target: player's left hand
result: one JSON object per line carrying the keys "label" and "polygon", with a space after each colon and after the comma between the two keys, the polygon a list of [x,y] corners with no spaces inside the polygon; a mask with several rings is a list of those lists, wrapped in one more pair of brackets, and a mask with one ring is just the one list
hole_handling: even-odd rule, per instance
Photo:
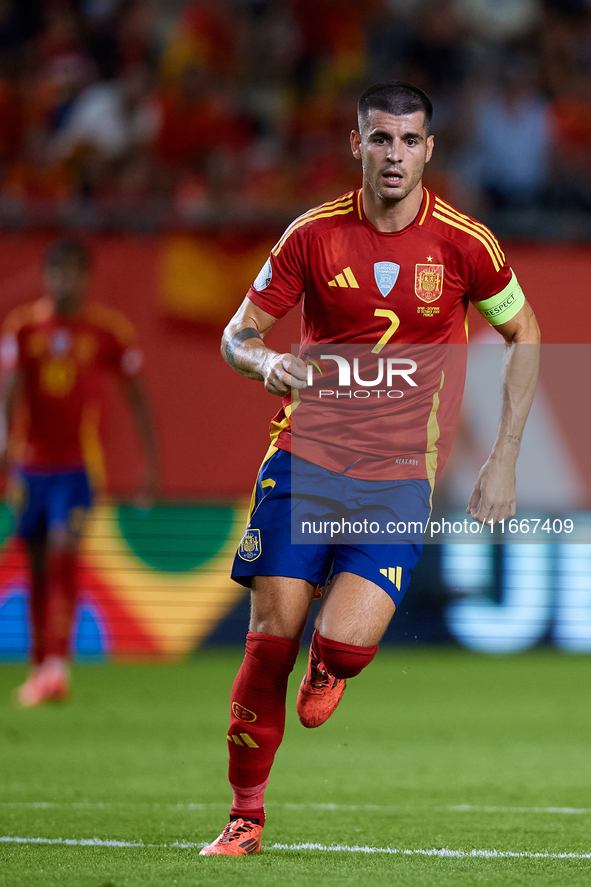
{"label": "player's left hand", "polygon": [[491,456],[481,469],[469,500],[466,511],[475,520],[481,523],[497,522],[508,519],[514,516],[516,511],[515,479],[515,461],[511,458],[502,459]]}

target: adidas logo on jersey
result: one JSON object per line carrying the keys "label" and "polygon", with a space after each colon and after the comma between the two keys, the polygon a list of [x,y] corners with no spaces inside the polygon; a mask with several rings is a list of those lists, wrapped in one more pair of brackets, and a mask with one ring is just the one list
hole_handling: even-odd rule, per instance
{"label": "adidas logo on jersey", "polygon": [[402,574],[402,567],[398,566],[398,567],[381,568],[379,572],[391,581],[396,587],[400,591],[401,586]]}
{"label": "adidas logo on jersey", "polygon": [[329,281],[328,284],[331,287],[352,288],[360,288],[350,267],[346,267],[343,272],[337,274],[334,279]]}

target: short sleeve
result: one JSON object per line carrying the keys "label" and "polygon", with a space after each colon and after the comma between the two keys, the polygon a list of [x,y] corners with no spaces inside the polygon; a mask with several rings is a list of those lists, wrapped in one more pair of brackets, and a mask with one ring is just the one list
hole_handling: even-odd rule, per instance
{"label": "short sleeve", "polygon": [[296,227],[297,220],[286,231],[273,249],[268,259],[246,295],[255,305],[276,318],[280,318],[299,302],[305,290],[305,242],[303,236]]}
{"label": "short sleeve", "polygon": [[506,261],[506,257],[498,241],[490,231],[482,224],[478,233],[478,240],[475,235],[470,239],[471,245],[470,255],[471,261],[471,285],[468,294],[469,299],[475,303],[490,298],[504,289],[511,279],[512,272]]}
{"label": "short sleeve", "polygon": [[108,369],[118,375],[128,377],[136,375],[141,369],[143,364],[143,354],[138,345],[135,329],[129,320],[119,312],[103,306],[93,305],[90,309],[90,316],[94,324],[101,329],[105,337],[104,361]]}
{"label": "short sleeve", "polygon": [[497,240],[489,230],[481,226],[480,243],[473,253],[472,284],[468,296],[481,315],[493,326],[498,326],[512,319],[525,303],[525,297],[513,271],[508,265],[504,254]]}

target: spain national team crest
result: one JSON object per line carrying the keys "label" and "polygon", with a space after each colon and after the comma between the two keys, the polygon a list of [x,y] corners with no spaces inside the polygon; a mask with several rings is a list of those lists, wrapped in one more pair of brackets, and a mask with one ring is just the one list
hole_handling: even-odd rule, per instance
{"label": "spain national team crest", "polygon": [[261,553],[261,546],[260,529],[248,529],[245,533],[241,541],[238,551],[239,556],[246,561],[252,561],[258,558]]}
{"label": "spain national team crest", "polygon": [[231,707],[233,715],[238,719],[248,723],[253,723],[257,721],[257,714],[243,706],[236,701],[233,701]]}
{"label": "spain national team crest", "polygon": [[397,281],[400,270],[400,264],[384,261],[374,263],[374,274],[377,286],[384,298],[390,293]]}
{"label": "spain national team crest", "polygon": [[422,264],[416,264],[415,269],[415,292],[418,297],[425,302],[429,303],[435,301],[442,295],[443,285],[444,265]]}

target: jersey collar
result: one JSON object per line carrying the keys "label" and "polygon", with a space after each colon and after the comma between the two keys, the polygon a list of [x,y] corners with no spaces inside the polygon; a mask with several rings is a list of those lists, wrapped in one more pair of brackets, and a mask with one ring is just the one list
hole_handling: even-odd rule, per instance
{"label": "jersey collar", "polygon": [[399,236],[415,226],[423,226],[432,213],[434,201],[434,196],[423,186],[423,196],[420,208],[414,219],[404,228],[399,231],[393,232],[383,232],[378,230],[366,217],[363,206],[362,189],[357,190],[354,198],[359,220],[366,224],[371,230],[377,234],[389,237]]}

